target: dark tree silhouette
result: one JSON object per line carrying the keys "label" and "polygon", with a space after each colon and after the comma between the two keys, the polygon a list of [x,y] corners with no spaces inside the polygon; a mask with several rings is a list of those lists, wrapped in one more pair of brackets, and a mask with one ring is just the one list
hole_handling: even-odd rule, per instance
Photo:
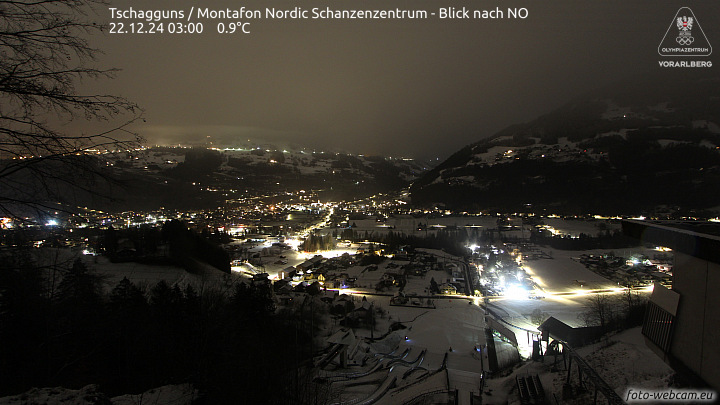
{"label": "dark tree silhouette", "polygon": [[603,328],[603,330],[608,330],[612,324],[616,321],[617,313],[617,303],[609,294],[592,294],[587,298],[584,312],[578,315],[579,318],[584,321],[587,326],[599,326]]}
{"label": "dark tree silhouette", "polygon": [[37,367],[45,362],[43,346],[50,302],[45,291],[41,272],[33,266],[27,255],[3,255],[0,259],[0,393],[6,393],[18,387],[26,388],[32,384],[28,381],[44,378],[47,367]]}
{"label": "dark tree silhouette", "polygon": [[439,294],[440,292],[439,286],[435,280],[433,279],[435,278],[431,278],[430,283],[430,293],[433,294]]}
{"label": "dark tree silhouette", "polygon": [[[19,219],[31,209],[39,213],[58,210],[57,201],[74,199],[76,193],[97,194],[96,183],[102,179],[109,180],[107,174],[92,156],[98,152],[113,150],[125,150],[136,146],[141,140],[138,135],[128,131],[128,125],[140,118],[140,110],[135,104],[121,97],[94,92],[83,93],[75,85],[81,79],[112,77],[116,70],[94,67],[95,60],[100,51],[89,44],[86,36],[103,30],[103,26],[96,24],[88,18],[95,9],[105,4],[104,0],[49,0],[27,1],[0,0],[0,191],[0,213]],[[106,128],[100,132],[86,133],[67,130],[67,123],[80,120],[91,121],[105,121]]]}

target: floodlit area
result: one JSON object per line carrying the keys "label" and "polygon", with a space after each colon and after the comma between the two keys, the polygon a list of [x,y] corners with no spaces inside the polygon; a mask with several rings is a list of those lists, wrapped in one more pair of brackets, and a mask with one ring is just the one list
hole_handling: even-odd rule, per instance
{"label": "floodlit area", "polygon": [[613,285],[610,281],[589,270],[582,264],[577,261],[578,252],[572,251],[563,251],[546,248],[542,248],[553,258],[544,258],[523,262],[522,266],[543,289],[550,294],[555,293],[566,293],[573,292],[584,289],[600,289],[617,287],[617,284]]}
{"label": "floodlit area", "polygon": [[[539,336],[538,324],[551,317],[574,328],[588,326],[584,315],[594,294],[606,294],[621,299],[626,288],[597,271],[598,263],[606,260],[625,272],[668,262],[654,260],[652,256],[672,254],[662,247],[583,251],[561,250],[528,242],[531,226],[514,217],[502,223],[494,216],[423,218],[408,217],[347,221],[353,232],[370,238],[353,242],[340,238],[343,228],[333,223],[334,206],[328,205],[317,211],[314,217],[286,234],[241,232],[222,245],[232,259],[229,274],[203,263],[194,274],[169,264],[153,265],[131,261],[113,262],[88,245],[72,249],[39,248],[34,251],[46,261],[71,261],[78,256],[101,277],[108,291],[125,276],[137,285],[151,287],[163,279],[171,286],[194,285],[199,291],[212,287],[231,294],[237,283],[268,283],[279,312],[301,309],[307,300],[328,306],[320,313],[313,343],[315,354],[313,372],[339,402],[365,401],[386,404],[402,403],[433,389],[445,395],[434,400],[468,403],[481,396],[486,403],[504,403],[513,387],[505,373],[517,366],[544,372],[543,383],[557,392],[556,377],[539,365],[528,365]],[[420,248],[407,245],[397,249],[374,238],[391,232],[406,232],[415,236],[440,235],[449,228],[470,235],[483,235],[494,242],[484,243],[481,237],[456,256],[441,249]],[[570,235],[600,230],[594,222],[570,221],[553,219],[551,234]],[[483,373],[492,370],[497,378],[483,381]],[[639,285],[634,291],[647,296],[648,287]],[[501,236],[517,237],[513,243],[501,241]],[[306,243],[313,237],[323,241],[323,245]],[[280,221],[271,225],[276,231],[285,225]],[[602,349],[587,355],[600,358]],[[307,246],[329,249],[303,251]],[[615,358],[621,358],[625,352],[619,351]]]}

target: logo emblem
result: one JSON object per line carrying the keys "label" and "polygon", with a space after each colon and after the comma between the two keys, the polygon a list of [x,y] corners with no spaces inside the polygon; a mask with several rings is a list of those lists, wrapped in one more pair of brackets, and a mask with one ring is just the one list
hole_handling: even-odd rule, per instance
{"label": "logo emblem", "polygon": [[696,17],[690,8],[686,7],[682,7],[677,12],[659,46],[658,51],[661,56],[709,56],[712,52],[712,48]]}
{"label": "logo emblem", "polygon": [[694,19],[685,15],[677,18],[677,26],[679,31],[678,36],[676,40],[679,44],[685,46],[689,45],[693,43],[694,39],[691,34],[692,27]]}

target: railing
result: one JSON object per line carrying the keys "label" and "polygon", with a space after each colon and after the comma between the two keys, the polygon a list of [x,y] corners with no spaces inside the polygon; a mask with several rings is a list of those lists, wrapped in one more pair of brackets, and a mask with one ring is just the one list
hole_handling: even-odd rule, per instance
{"label": "railing", "polygon": [[418,355],[416,359],[411,361],[402,359],[396,359],[392,360],[388,363],[388,367],[393,366],[398,364],[407,365],[413,365],[419,361],[420,361],[421,364],[427,351],[427,349],[423,349]]}
{"label": "railing", "polygon": [[418,404],[427,397],[432,395],[443,394],[450,394],[454,392],[447,389],[431,389],[433,390],[424,391],[415,396],[407,401],[403,402],[403,405],[416,405]]}
{"label": "railing", "polygon": [[342,349],[342,345],[338,344],[335,344],[335,345],[331,347],[329,351],[321,358],[320,358],[316,364],[316,367],[322,368],[326,366],[340,351]]}
{"label": "railing", "polygon": [[349,401],[343,402],[339,402],[331,405],[369,405],[373,403],[386,394],[395,383],[397,379],[397,375],[391,378],[389,376],[378,389],[369,396],[365,398],[356,398]]}
{"label": "railing", "polygon": [[516,376],[516,380],[521,402],[523,404],[545,404],[545,393],[541,383],[537,374],[530,376]]}
{"label": "railing", "polygon": [[358,378],[363,377],[369,375],[382,368],[383,363],[382,362],[386,359],[382,359],[377,362],[371,367],[367,370],[358,372],[327,375],[324,378],[330,383],[349,380]]}
{"label": "railing", "polygon": [[[426,380],[447,368],[447,363],[448,353],[446,352],[442,363],[440,367],[436,370],[429,372],[425,375],[421,377],[416,381],[410,384],[408,384],[402,387],[398,388],[395,392],[400,392],[416,385],[417,384]],[[408,373],[414,369],[411,369],[403,375],[403,379],[410,374]]]}
{"label": "railing", "polygon": [[[567,342],[555,339],[553,343],[557,342],[557,344],[563,347],[562,353],[564,362],[567,357],[567,381],[570,381],[573,359],[576,361],[579,375],[582,377],[583,372],[587,376],[595,388],[596,392],[601,392],[609,404],[615,404],[620,405],[625,403],[621,398],[597,373]],[[582,378],[580,380],[582,384]]]}

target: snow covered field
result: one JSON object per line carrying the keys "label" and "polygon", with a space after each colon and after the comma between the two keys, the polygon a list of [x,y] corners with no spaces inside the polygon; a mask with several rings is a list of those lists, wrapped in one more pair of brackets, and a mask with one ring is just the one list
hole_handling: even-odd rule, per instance
{"label": "snow covered field", "polygon": [[[592,253],[592,251],[570,251],[558,250],[547,248],[540,248],[550,255],[553,259],[541,259],[530,261],[524,261],[523,266],[536,282],[548,292],[573,292],[582,288],[587,289],[614,288],[618,286],[610,281],[599,275],[587,269],[583,264],[578,261],[573,259],[578,257],[584,253]],[[595,252],[596,254],[607,253],[607,251]]]}
{"label": "snow covered field", "polygon": [[89,385],[77,390],[60,387],[50,388],[35,388],[23,394],[0,398],[0,405],[91,405],[108,403],[114,405],[190,405],[198,395],[197,391],[189,384],[181,384],[177,385],[168,385],[156,388],[137,394],[130,394],[109,398],[99,390],[97,385]]}
{"label": "snow covered field", "polygon": [[407,344],[421,346],[428,349],[429,353],[440,355],[440,361],[445,352],[452,348],[454,354],[472,356],[474,348],[485,344],[484,327],[485,329],[484,312],[476,305],[469,304],[467,300],[447,299],[436,299],[436,309],[421,309],[393,306],[389,308],[390,315],[395,319],[402,320],[404,324],[413,328],[404,332],[408,338]]}
{"label": "snow covered field", "polygon": [[674,371],[646,346],[639,326],[622,332],[610,337],[607,342],[598,343],[578,349],[578,352],[599,375],[624,399],[626,388],[664,389],[669,386]]}
{"label": "snow covered field", "polygon": [[[485,345],[485,322],[483,310],[478,306],[479,300],[442,297],[433,299],[436,309],[390,306],[390,296],[374,295],[374,288],[386,271],[397,269],[409,262],[386,259],[374,271],[367,270],[367,265],[335,270],[357,278],[356,286],[343,292],[352,292],[357,307],[364,294],[376,307],[386,311],[385,316],[377,320],[374,337],[385,333],[392,322],[401,322],[408,328],[395,333],[400,334],[398,350],[412,349],[413,358],[426,349],[422,365],[429,370],[437,370],[448,353],[448,376],[451,386],[467,393],[477,389],[477,377],[487,364],[478,348]],[[512,328],[525,356],[529,354],[530,342],[522,328],[534,330],[536,326],[531,320],[533,312],[538,310],[574,326],[583,326],[577,316],[584,310],[587,297],[576,292],[581,288],[575,280],[583,280],[585,289],[612,288],[612,283],[590,271],[573,259],[583,252],[571,252],[543,248],[552,258],[525,262],[528,271],[547,291],[563,293],[537,300],[500,298],[493,298],[489,304],[494,313],[518,328]],[[647,349],[639,336],[620,334],[614,337],[606,347],[594,346],[583,349],[589,363],[610,375],[608,383],[622,395],[628,385],[649,388],[663,388],[671,371]],[[195,285],[224,284],[240,281],[242,277],[238,271],[228,275],[210,268],[203,274],[190,274],[181,269],[170,266],[152,266],[133,263],[111,263],[105,258],[97,256],[81,256],[83,261],[105,278],[106,284],[110,289],[124,276],[139,284],[153,285],[163,279],[171,285],[190,283]],[[262,257],[265,271],[274,276],[282,269],[305,260],[308,255],[284,248],[279,252]],[[431,270],[423,277],[410,275],[404,292],[426,295],[432,277],[440,284],[452,276],[447,271]],[[504,398],[512,402],[512,383],[501,379],[490,381],[490,387],[495,393],[488,403]],[[132,403],[184,403],[180,402],[148,402],[154,393],[141,396],[127,396],[112,399],[114,403],[125,405]],[[380,386],[376,380],[370,385],[354,387],[359,397],[373,392]],[[551,387],[563,378],[538,368],[544,374],[541,381]],[[438,256],[438,262],[454,262],[459,259],[438,251],[424,250]],[[356,335],[370,337],[370,330],[356,329]],[[624,374],[616,374],[616,369],[629,368]],[[72,255],[66,251],[60,255],[68,260]],[[278,263],[281,253],[287,263]],[[161,389],[156,395],[166,396]],[[392,287],[388,293],[392,294],[397,290]],[[630,252],[615,252],[622,255]]]}
{"label": "snow covered field", "polygon": [[[393,332],[382,340],[371,344],[373,353],[407,353],[406,360],[416,359],[421,361],[417,365],[431,375],[442,367],[444,359],[447,355],[446,371],[441,372],[442,378],[436,381],[435,376],[416,384],[411,384],[414,378],[404,379],[377,403],[390,404],[399,403],[429,389],[453,390],[458,389],[469,399],[469,392],[480,393],[480,377],[483,369],[487,369],[487,361],[480,350],[475,350],[485,345],[484,324],[484,313],[479,307],[465,300],[453,299],[437,300],[437,309],[389,306],[389,296],[370,296],[366,298],[377,307],[387,311],[385,316],[376,320],[376,338],[393,322],[402,322],[405,328]],[[353,378],[352,382],[343,386],[341,396],[343,400],[362,400],[378,395],[377,391],[394,376],[401,377],[410,367],[399,365],[398,367],[380,368],[365,377]],[[370,332],[366,329],[353,329],[355,337],[370,337]],[[334,372],[346,373],[358,369],[352,367],[346,370],[333,370],[329,375]],[[375,357],[371,354],[370,365]],[[354,296],[357,304],[358,296]],[[423,376],[421,371],[417,376]]]}

